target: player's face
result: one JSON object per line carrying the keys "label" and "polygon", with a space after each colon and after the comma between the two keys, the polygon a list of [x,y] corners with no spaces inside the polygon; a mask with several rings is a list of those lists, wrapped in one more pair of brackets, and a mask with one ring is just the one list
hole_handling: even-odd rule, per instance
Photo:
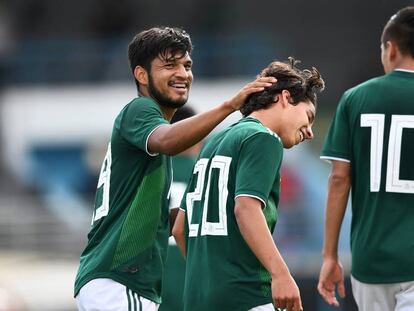
{"label": "player's face", "polygon": [[307,139],[312,139],[313,137],[312,127],[315,116],[315,106],[309,101],[303,101],[295,105],[289,105],[285,115],[284,116],[285,121],[283,125],[282,129],[279,134],[285,148],[290,148],[302,142]]}
{"label": "player's face", "polygon": [[191,85],[193,80],[192,67],[192,61],[187,52],[185,55],[175,55],[171,58],[170,55],[165,59],[158,57],[153,60],[151,64],[151,70],[149,74],[149,78],[148,87],[151,98],[152,97],[161,105],[173,108],[178,108],[182,106],[187,102]]}

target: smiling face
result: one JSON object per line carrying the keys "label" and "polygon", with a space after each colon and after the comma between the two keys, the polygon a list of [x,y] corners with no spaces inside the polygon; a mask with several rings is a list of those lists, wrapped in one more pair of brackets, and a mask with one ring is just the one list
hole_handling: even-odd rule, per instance
{"label": "smiling face", "polygon": [[151,69],[148,75],[148,89],[149,95],[155,99],[160,105],[172,108],[178,108],[182,106],[187,102],[191,85],[193,80],[192,67],[192,61],[188,53],[184,55],[177,54],[173,56],[167,54],[165,58],[157,57],[151,63]]}
{"label": "smiling face", "polygon": [[315,106],[309,101],[302,101],[295,105],[290,104],[286,106],[283,117],[283,123],[279,127],[278,133],[280,137],[285,148],[290,148],[302,142],[307,139],[312,139],[313,137],[312,127],[315,116]]}

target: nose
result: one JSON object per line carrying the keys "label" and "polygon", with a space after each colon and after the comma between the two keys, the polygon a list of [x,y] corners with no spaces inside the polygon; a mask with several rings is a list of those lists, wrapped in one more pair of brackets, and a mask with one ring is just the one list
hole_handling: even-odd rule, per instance
{"label": "nose", "polygon": [[189,76],[190,72],[186,69],[184,65],[181,65],[177,66],[175,74],[178,77],[185,78],[185,79]]}
{"label": "nose", "polygon": [[305,129],[305,138],[308,139],[313,139],[314,135],[313,134],[312,128],[309,126],[308,125]]}

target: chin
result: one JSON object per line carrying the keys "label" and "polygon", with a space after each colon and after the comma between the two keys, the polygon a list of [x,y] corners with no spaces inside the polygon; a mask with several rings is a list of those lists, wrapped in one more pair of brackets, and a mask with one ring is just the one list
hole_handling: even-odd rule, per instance
{"label": "chin", "polygon": [[188,100],[188,96],[179,96],[181,97],[170,98],[170,103],[172,103],[176,105],[181,107],[182,106],[186,104]]}
{"label": "chin", "polygon": [[177,109],[182,107],[183,106],[187,103],[187,98],[181,98],[183,99],[178,99],[172,100],[172,99],[161,101],[163,102],[158,102],[163,106],[173,108],[177,108]]}
{"label": "chin", "polygon": [[282,140],[283,147],[286,149],[290,149],[297,144],[294,143],[292,142],[287,142]]}

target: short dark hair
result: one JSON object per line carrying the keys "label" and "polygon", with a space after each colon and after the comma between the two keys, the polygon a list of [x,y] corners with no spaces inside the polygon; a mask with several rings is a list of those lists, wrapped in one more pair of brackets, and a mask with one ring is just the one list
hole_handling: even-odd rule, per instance
{"label": "short dark hair", "polygon": [[[136,66],[141,66],[148,71],[150,71],[151,63],[156,57],[160,57],[164,60],[168,60],[168,57],[176,57],[178,55],[184,57],[186,53],[191,54],[193,48],[189,34],[181,28],[160,26],[161,27],[156,27],[142,31],[135,36],[129,44],[128,49],[128,56],[131,70],[133,74]],[[136,84],[138,89],[140,83],[135,79]]]}
{"label": "short dark hair", "polygon": [[414,6],[410,6],[404,8],[400,10],[394,15],[390,19],[385,26],[382,34],[381,41],[383,45],[388,41],[394,41],[403,55],[409,55],[414,58]]}
{"label": "short dark hair", "polygon": [[295,105],[302,101],[310,100],[316,107],[316,99],[317,101],[316,91],[322,91],[324,88],[324,82],[318,70],[314,67],[310,70],[301,70],[296,67],[296,64],[300,62],[292,57],[289,57],[289,60],[285,62],[274,61],[267,66],[257,77],[275,77],[278,81],[271,86],[260,92],[254,93],[248,97],[245,104],[241,107],[240,111],[244,116],[248,116],[253,112],[262,109],[266,109],[275,103],[275,95],[282,93],[283,89],[289,91],[291,96],[291,104]]}
{"label": "short dark hair", "polygon": [[177,109],[177,110],[172,118],[170,122],[172,124],[185,119],[196,115],[196,113],[194,109],[187,104],[187,105],[181,107]]}

